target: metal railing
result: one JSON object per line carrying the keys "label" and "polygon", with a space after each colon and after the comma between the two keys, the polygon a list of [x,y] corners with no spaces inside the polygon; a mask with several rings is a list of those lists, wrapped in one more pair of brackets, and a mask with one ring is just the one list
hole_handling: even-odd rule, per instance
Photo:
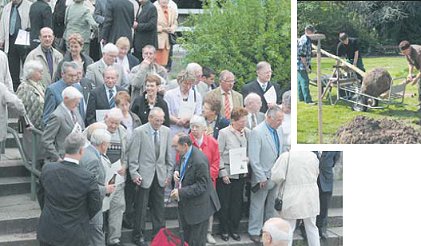
{"label": "metal railing", "polygon": [[36,200],[36,179],[40,177],[41,173],[42,172],[36,169],[37,155],[37,144],[38,140],[42,135],[42,131],[39,130],[32,126],[31,126],[27,128],[26,129],[31,132],[32,137],[31,150],[32,148],[31,160],[29,161],[26,157],[22,144],[19,138],[19,136],[16,130],[8,126],[7,128],[7,132],[11,134],[15,140],[17,144],[18,149],[22,159],[24,167],[31,173],[31,180],[30,184],[31,196],[31,200]]}

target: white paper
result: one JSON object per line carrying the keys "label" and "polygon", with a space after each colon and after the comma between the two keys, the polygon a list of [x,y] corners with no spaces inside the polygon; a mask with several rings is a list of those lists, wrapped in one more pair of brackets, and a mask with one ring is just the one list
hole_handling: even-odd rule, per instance
{"label": "white paper", "polygon": [[110,110],[111,109],[106,109],[104,110],[96,110],[96,120],[97,122],[104,121],[105,117],[105,116]]}
{"label": "white paper", "polygon": [[247,160],[247,155],[246,148],[245,147],[241,148],[229,149],[230,173],[230,175],[241,174],[248,173]]}
{"label": "white paper", "polygon": [[[118,172],[121,168],[121,164],[120,160],[119,160],[112,164],[111,163],[111,167],[108,165],[109,161],[102,161],[103,165],[105,169],[106,179],[105,178],[106,184],[107,186],[108,184],[108,183],[112,178],[114,174],[117,174],[116,177],[115,184],[116,186],[120,184],[125,182],[125,177],[118,174]],[[109,197],[105,196],[103,201],[102,210],[104,212],[110,209],[110,203],[114,193],[111,193]]]}
{"label": "white paper", "polygon": [[17,37],[15,41],[15,45],[20,45],[29,46],[30,44],[30,33],[24,30],[22,30],[20,29],[18,33]]}
{"label": "white paper", "polygon": [[272,86],[264,95],[264,97],[267,103],[270,104],[268,103],[276,104],[277,96],[274,86]]}
{"label": "white paper", "polygon": [[182,101],[180,105],[178,115],[178,117],[183,119],[186,118],[190,119],[193,116],[195,109],[196,106],[195,103],[191,102],[186,102]]}
{"label": "white paper", "polygon": [[72,133],[82,133],[82,128],[79,123],[76,122],[73,129],[72,128]]}

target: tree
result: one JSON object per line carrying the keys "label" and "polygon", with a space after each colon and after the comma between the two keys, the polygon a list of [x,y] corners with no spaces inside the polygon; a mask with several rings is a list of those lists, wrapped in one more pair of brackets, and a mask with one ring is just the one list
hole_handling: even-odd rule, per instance
{"label": "tree", "polygon": [[196,62],[204,66],[208,66],[218,71],[228,69],[236,75],[236,90],[240,89],[242,85],[256,77],[256,63],[264,60],[272,64],[273,80],[279,83],[283,89],[290,88],[290,58],[291,54],[290,45],[290,0],[238,0],[214,1],[210,0],[203,3],[204,14],[189,17],[188,25],[194,27],[192,31],[183,35],[181,46],[187,50],[187,56],[185,62]]}

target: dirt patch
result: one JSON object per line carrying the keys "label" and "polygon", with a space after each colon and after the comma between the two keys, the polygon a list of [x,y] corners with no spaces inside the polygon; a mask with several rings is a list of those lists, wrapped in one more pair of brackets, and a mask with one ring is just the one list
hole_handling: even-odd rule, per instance
{"label": "dirt patch", "polygon": [[364,116],[357,116],[354,120],[339,129],[336,134],[336,141],[340,144],[414,144],[421,143],[421,133],[413,128],[405,125],[395,120],[385,119],[377,120]]}

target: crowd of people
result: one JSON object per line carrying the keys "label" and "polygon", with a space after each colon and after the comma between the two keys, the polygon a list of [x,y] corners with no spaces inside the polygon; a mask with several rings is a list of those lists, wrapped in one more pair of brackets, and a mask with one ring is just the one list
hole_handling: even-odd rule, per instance
{"label": "crowd of people", "polygon": [[[41,169],[39,200],[42,210],[37,236],[41,245],[121,245],[121,227],[133,229],[133,243],[146,246],[146,217],[152,220],[152,236],[156,236],[165,225],[165,203],[172,200],[178,203],[179,218],[185,239],[192,246],[215,242],[212,232],[213,215],[221,221],[219,234],[222,240],[241,240],[239,225],[244,212],[249,214],[248,233],[252,241],[260,243],[262,232],[264,245],[276,245],[281,242],[292,243],[292,233],[296,219],[303,219],[312,245],[317,245],[318,237],[315,231],[315,217],[319,212],[319,206],[314,206],[309,213],[289,215],[288,206],[297,206],[296,202],[287,203],[290,195],[284,194],[285,210],[280,214],[274,208],[280,187],[290,184],[283,178],[284,157],[290,148],[290,128],[291,96],[290,91],[282,93],[279,84],[271,82],[272,72],[271,65],[264,60],[256,64],[256,78],[243,86],[240,92],[234,90],[235,74],[229,70],[217,71],[192,62],[179,72],[175,81],[168,80],[173,35],[177,27],[177,8],[172,0],[159,0],[153,4],[148,0],[119,0],[101,1],[59,0],[52,5],[47,1],[13,0],[4,6],[0,26],[0,45],[6,53],[0,51],[0,115],[0,142],[6,138],[7,108],[13,106],[23,117],[23,147],[28,157],[35,146],[38,167]],[[317,182],[319,162],[306,162],[312,171],[308,178],[312,185],[312,202],[316,204]],[[15,42],[21,32],[27,30],[29,38],[28,48]],[[33,144],[32,128],[40,129],[42,136]],[[318,154],[308,153],[312,160],[317,160]],[[290,175],[294,168],[291,160]],[[272,219],[280,216],[286,220]]]}

